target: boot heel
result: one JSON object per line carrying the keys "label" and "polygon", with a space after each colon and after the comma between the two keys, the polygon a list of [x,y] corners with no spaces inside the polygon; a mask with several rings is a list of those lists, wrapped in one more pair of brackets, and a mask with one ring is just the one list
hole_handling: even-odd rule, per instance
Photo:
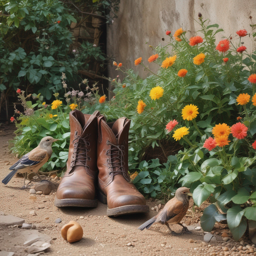
{"label": "boot heel", "polygon": [[98,192],[97,196],[99,201],[104,204],[107,204],[107,198],[105,194],[99,189],[98,188]]}

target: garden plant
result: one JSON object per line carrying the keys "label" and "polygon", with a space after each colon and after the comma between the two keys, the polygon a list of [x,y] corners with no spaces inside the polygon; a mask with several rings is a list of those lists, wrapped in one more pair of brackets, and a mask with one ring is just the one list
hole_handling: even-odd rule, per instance
{"label": "garden plant", "polygon": [[[56,99],[49,105],[45,104],[43,95],[26,96],[23,90],[17,91],[25,109],[25,113],[17,113],[12,119],[18,127],[13,149],[14,153],[23,154],[35,146],[43,136],[49,135],[61,140],[53,146],[54,153],[45,170],[64,168],[67,160],[69,133],[68,112],[76,108],[86,114],[98,109],[110,122],[122,116],[132,119],[129,140],[129,163],[131,179],[141,192],[150,197],[170,198],[179,186],[190,186],[195,204],[199,206],[206,200],[211,203],[204,211],[201,221],[202,228],[206,231],[211,231],[215,223],[226,220],[234,238],[238,240],[243,236],[248,226],[256,220],[256,143],[255,139],[256,129],[256,117],[255,113],[256,103],[256,52],[248,53],[242,39],[249,36],[254,40],[256,33],[249,34],[245,29],[238,30],[233,38],[224,38],[216,43],[216,35],[224,31],[216,24],[211,25],[199,15],[198,22],[201,28],[194,37],[188,39],[185,31],[181,28],[174,33],[166,30],[166,34],[170,39],[170,43],[165,46],[151,47],[155,53],[146,60],[139,57],[135,61],[135,67],[141,65],[151,74],[143,80],[132,70],[126,70],[121,63],[112,63],[118,71],[125,73],[126,77],[122,82],[118,77],[112,80],[114,96],[107,101],[105,95],[100,97],[96,83],[91,89],[86,80],[82,82],[86,87],[86,91],[67,90],[64,99],[55,94]],[[147,149],[159,147],[166,162],[153,159],[149,161],[143,160]],[[176,152],[169,154],[166,145],[172,145]],[[159,65],[157,73],[151,70],[151,65]],[[63,73],[62,84],[67,84]],[[35,104],[29,97],[37,98]]]}

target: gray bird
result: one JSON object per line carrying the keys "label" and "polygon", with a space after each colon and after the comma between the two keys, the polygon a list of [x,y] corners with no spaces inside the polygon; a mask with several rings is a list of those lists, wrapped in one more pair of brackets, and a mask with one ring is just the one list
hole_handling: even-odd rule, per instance
{"label": "gray bird", "polygon": [[58,140],[56,139],[55,139],[50,136],[45,136],[40,142],[38,146],[28,153],[20,158],[16,163],[8,169],[12,170],[2,181],[2,183],[6,185],[12,178],[17,172],[20,173],[24,173],[24,187],[25,185],[25,180],[27,176],[28,173],[32,173],[32,172],[36,173],[39,178],[40,179],[41,179],[38,173],[39,169],[48,161],[51,156],[52,152],[52,143]]}
{"label": "gray bird", "polygon": [[152,225],[152,224],[157,223],[165,224],[174,236],[176,233],[169,228],[169,224],[178,224],[182,226],[183,228],[183,232],[190,233],[190,231],[184,226],[180,223],[187,211],[189,206],[189,202],[188,198],[189,188],[184,187],[180,187],[182,188],[177,189],[175,195],[175,197],[168,201],[164,207],[158,214],[141,225],[138,229],[142,230],[147,229]]}

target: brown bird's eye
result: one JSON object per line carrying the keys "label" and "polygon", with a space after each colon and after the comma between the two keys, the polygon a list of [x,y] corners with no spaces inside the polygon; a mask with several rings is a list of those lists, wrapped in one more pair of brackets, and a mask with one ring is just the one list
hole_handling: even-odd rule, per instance
{"label": "brown bird's eye", "polygon": [[46,141],[50,141],[48,138]]}

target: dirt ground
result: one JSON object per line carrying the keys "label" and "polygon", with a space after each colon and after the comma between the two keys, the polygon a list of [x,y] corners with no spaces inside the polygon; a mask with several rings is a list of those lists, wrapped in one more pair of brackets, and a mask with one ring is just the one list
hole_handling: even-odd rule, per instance
{"label": "dirt ground", "polygon": [[[178,236],[171,236],[166,226],[158,225],[154,225],[148,230],[141,231],[137,229],[142,223],[158,213],[151,209],[159,205],[159,201],[148,200],[147,203],[150,207],[150,213],[142,215],[132,215],[115,218],[110,218],[106,216],[106,206],[99,202],[97,208],[91,209],[78,208],[62,209],[56,208],[53,203],[55,194],[54,190],[50,195],[36,195],[36,199],[30,199],[29,189],[20,190],[23,184],[23,178],[14,177],[7,185],[0,184],[0,211],[6,215],[10,214],[25,219],[25,223],[32,223],[40,233],[47,234],[52,238],[51,247],[41,254],[44,255],[59,255],[63,256],[68,255],[76,256],[103,255],[175,255],[237,255],[256,255],[256,251],[254,246],[250,245],[248,241],[244,240],[237,242],[233,241],[228,230],[225,225],[218,224],[213,232],[215,236],[214,242],[206,243],[203,241],[204,233],[202,230],[195,230],[195,228],[200,226],[200,217],[202,210],[201,208],[190,208],[184,220],[184,224],[188,226],[192,233]],[[13,138],[15,127],[3,125],[0,128],[0,179],[2,180],[9,172],[9,167],[18,159],[9,152],[8,141]],[[14,242],[14,238],[16,233],[21,231],[22,229],[16,226],[8,227],[0,226],[0,256],[2,251],[16,252],[14,255],[28,255],[28,253]],[[78,242],[70,244],[63,239],[60,232],[62,226],[72,220],[74,220],[80,223],[84,232],[83,238]],[[172,225],[174,231],[179,231],[182,229],[177,225]],[[61,218],[62,222],[58,224],[54,223],[57,218]],[[34,209],[36,216],[30,214]],[[227,238],[223,240],[223,233]]]}

